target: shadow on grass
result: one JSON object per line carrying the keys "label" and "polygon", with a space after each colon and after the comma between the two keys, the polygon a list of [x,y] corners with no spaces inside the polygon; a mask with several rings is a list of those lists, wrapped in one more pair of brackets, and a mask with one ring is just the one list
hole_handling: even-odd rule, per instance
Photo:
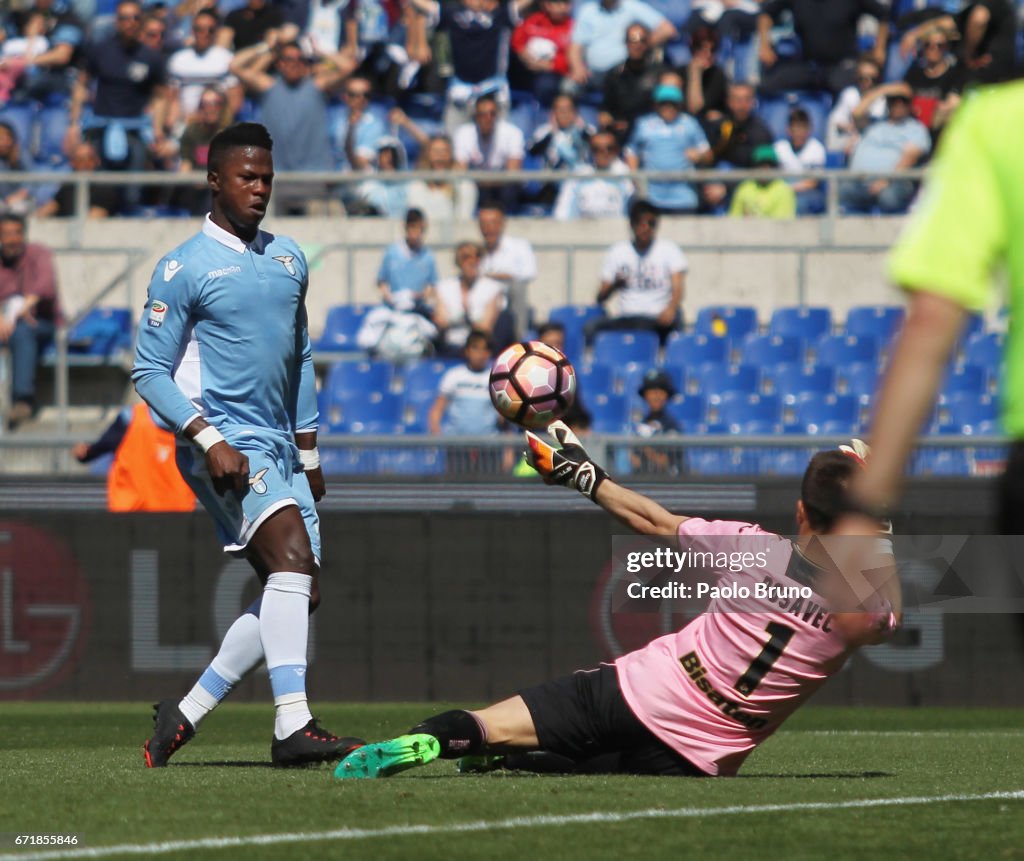
{"label": "shadow on grass", "polygon": [[898,776],[892,773],[881,771],[866,771],[864,772],[829,772],[800,774],[786,773],[741,774],[731,779],[865,779],[892,778]]}

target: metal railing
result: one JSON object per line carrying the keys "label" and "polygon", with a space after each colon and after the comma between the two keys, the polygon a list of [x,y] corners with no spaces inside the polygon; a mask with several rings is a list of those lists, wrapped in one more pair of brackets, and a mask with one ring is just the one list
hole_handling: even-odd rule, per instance
{"label": "metal railing", "polygon": [[[370,180],[387,184],[404,183],[416,180],[449,182],[462,179],[493,185],[559,182],[571,179],[586,180],[594,176],[545,169],[510,171],[441,171],[415,170],[380,173],[356,173],[345,171],[280,172],[274,176],[278,187],[293,184],[304,186],[324,185],[323,196],[312,195],[310,199],[335,199],[337,190],[346,186],[355,186]],[[196,187],[206,185],[206,174],[201,172],[180,173],[157,171],[55,172],[22,173],[11,177],[12,181],[32,185],[74,185],[75,212],[71,236],[72,244],[81,243],[89,204],[89,190],[92,185],[113,186]],[[821,220],[821,242],[835,242],[835,222],[840,216],[839,185],[847,181],[882,179],[919,181],[926,173],[919,168],[889,173],[828,169],[789,173],[774,171],[770,175],[790,181],[815,179],[823,183],[826,193],[826,211]],[[679,171],[634,171],[607,177],[616,180],[632,180],[640,196],[645,196],[650,182],[682,182],[696,184],[712,182],[738,183],[746,179],[763,179],[767,173],[762,169],[709,170]]]}
{"label": "metal railing", "polygon": [[[521,480],[511,473],[524,447],[519,434],[475,436],[400,435],[326,435],[318,439],[325,470],[331,480],[380,478],[414,480],[458,479],[463,480]],[[767,466],[749,458],[737,458],[737,466],[726,471],[729,476],[780,474],[789,477],[799,474],[812,453],[849,441],[849,437],[814,435],[779,435],[683,434],[644,438],[635,436],[593,434],[584,442],[591,455],[614,475],[658,479],[708,478],[709,472],[692,469],[689,458],[711,450],[768,454]],[[24,439],[16,436],[0,437],[0,461],[3,474],[63,476],[82,475],[86,469],[73,463],[68,451],[79,439],[71,434],[61,433]],[[917,440],[920,451],[963,452],[966,475],[988,477],[1001,470],[1009,440],[1002,436],[929,436]],[[629,455],[650,449],[679,456],[676,466],[670,470],[634,466]],[[805,454],[807,458],[791,462],[786,470],[777,472],[771,467],[781,453]],[[744,464],[757,464],[750,472],[742,472]]]}

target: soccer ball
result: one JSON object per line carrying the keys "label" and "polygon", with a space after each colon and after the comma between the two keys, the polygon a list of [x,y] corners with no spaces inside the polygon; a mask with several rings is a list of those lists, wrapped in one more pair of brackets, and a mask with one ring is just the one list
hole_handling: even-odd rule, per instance
{"label": "soccer ball", "polygon": [[537,340],[510,345],[498,356],[492,367],[489,382],[490,397],[497,411],[506,419],[528,428],[543,429],[567,412],[574,400],[576,387],[576,373],[564,353]]}

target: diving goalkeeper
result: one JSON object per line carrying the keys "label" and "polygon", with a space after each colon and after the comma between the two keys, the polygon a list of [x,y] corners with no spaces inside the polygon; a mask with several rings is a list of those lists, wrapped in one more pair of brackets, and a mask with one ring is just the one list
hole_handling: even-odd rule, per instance
{"label": "diving goalkeeper", "polygon": [[572,487],[642,535],[676,535],[682,546],[715,554],[725,545],[752,542],[766,553],[770,566],[714,572],[751,591],[769,575],[778,586],[809,589],[813,596],[805,600],[714,598],[705,612],[682,628],[614,661],[521,691],[517,695],[478,711],[452,710],[426,719],[399,738],[364,746],[345,757],[334,773],[339,778],[386,777],[439,758],[460,758],[475,771],[492,767],[531,767],[525,752],[540,751],[571,769],[682,776],[735,775],[746,758],[830,677],[860,645],[883,641],[896,627],[901,604],[894,567],[883,567],[889,578],[858,599],[857,613],[828,610],[836,592],[813,546],[846,509],[845,490],[864,462],[867,447],[860,441],[814,455],[805,472],[796,511],[798,536],[795,542],[749,523],[708,520],[672,514],[655,502],[614,482],[588,455],[568,426],[558,421],[548,429],[559,448],[528,432],[528,459],[548,483]]}

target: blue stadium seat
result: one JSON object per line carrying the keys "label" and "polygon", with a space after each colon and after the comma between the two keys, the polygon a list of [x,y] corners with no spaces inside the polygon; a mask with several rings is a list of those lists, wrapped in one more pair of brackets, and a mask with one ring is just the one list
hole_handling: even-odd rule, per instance
{"label": "blue stadium seat", "polygon": [[764,367],[786,362],[803,362],[805,349],[803,339],[797,337],[771,334],[751,334],[745,339],[740,348],[741,361],[745,363]]}
{"label": "blue stadium seat", "polygon": [[659,345],[658,336],[652,331],[606,331],[597,333],[594,340],[593,359],[595,364],[601,363],[616,367],[628,362],[642,363],[650,366],[654,366]]}
{"label": "blue stadium seat", "polygon": [[132,348],[132,312],[127,308],[113,307],[93,308],[68,334],[68,352],[81,355],[100,356],[111,356],[115,351]]}
{"label": "blue stadium seat", "polygon": [[945,401],[957,393],[968,392],[976,395],[985,394],[989,392],[988,369],[980,365],[965,364],[956,366],[950,369],[943,381],[940,393],[940,400]]}
{"label": "blue stadium seat", "polygon": [[612,366],[602,364],[585,364],[576,367],[577,377],[577,388],[587,403],[594,396],[601,394],[608,394],[614,392],[614,378]]}
{"label": "blue stadium seat", "polygon": [[674,366],[688,366],[708,362],[723,362],[728,360],[728,339],[697,333],[673,333],[667,341],[663,365],[667,368]]}
{"label": "blue stadium seat", "polygon": [[826,169],[841,169],[846,167],[847,161],[847,157],[845,153],[841,151],[827,151],[825,165]]}
{"label": "blue stadium seat", "polygon": [[[861,362],[848,365],[842,365],[834,369],[836,373],[836,392],[855,395],[859,398],[862,404],[868,403],[875,395],[880,377],[880,372],[876,362]],[[816,367],[832,367],[820,364]]]}
{"label": "blue stadium seat", "polygon": [[692,448],[686,451],[686,461],[688,470],[691,474],[704,476],[727,475],[756,475],[760,469],[760,461],[756,450],[741,448]]}
{"label": "blue stadium seat", "polygon": [[838,422],[845,426],[857,426],[859,419],[860,404],[857,397],[849,394],[840,395],[834,394],[823,395],[815,393],[802,396],[797,402],[794,409],[796,424],[803,426],[808,433],[818,433],[823,425],[829,422]]}
{"label": "blue stadium seat", "polygon": [[735,342],[750,334],[757,332],[758,328],[757,310],[751,306],[706,306],[698,312],[694,327],[696,333],[719,337],[726,337]]}
{"label": "blue stadium seat", "polygon": [[847,313],[844,329],[846,333],[860,337],[867,336],[876,338],[880,344],[886,344],[896,333],[902,325],[905,315],[905,309],[901,306],[872,305],[851,307]]}
{"label": "blue stadium seat", "polygon": [[807,111],[811,121],[812,135],[820,140],[824,139],[828,114],[832,106],[831,94],[823,91],[801,90],[791,90],[778,94],[761,94],[758,100],[757,114],[769,128],[775,139],[786,138],[789,112],[798,106]]}
{"label": "blue stadium seat", "polygon": [[585,328],[587,324],[596,319],[604,319],[605,313],[601,306],[593,305],[563,305],[552,308],[548,316],[548,321],[560,323],[565,329],[565,352],[572,362],[577,363],[582,360],[585,346]]}
{"label": "blue stadium seat", "polygon": [[963,448],[927,448],[916,452],[912,460],[912,473],[916,476],[967,476],[971,474],[971,468],[967,453]]}
{"label": "blue stadium seat", "polygon": [[999,403],[997,398],[991,395],[968,391],[960,391],[950,395],[940,407],[940,414],[945,413],[948,417],[948,423],[957,428],[962,428],[966,426],[978,426],[985,422],[996,422],[999,418]]}
{"label": "blue stadium seat", "polygon": [[444,473],[446,468],[445,450],[440,448],[405,448],[387,449],[379,454],[378,465],[381,472],[400,475],[434,475]]}
{"label": "blue stadium seat", "polygon": [[983,316],[979,314],[972,314],[967,316],[960,338],[963,343],[967,342],[972,338],[985,332],[985,321]]}
{"label": "blue stadium seat", "polygon": [[367,475],[376,474],[378,470],[378,461],[377,452],[367,449],[346,447],[342,448],[326,447],[320,449],[322,469],[325,475]]}
{"label": "blue stadium seat", "polygon": [[593,420],[591,427],[592,431],[597,434],[622,435],[628,435],[632,430],[632,424],[627,420],[619,419],[613,416],[603,416]]}
{"label": "blue stadium seat", "polygon": [[976,334],[968,339],[965,344],[963,358],[965,363],[983,366],[992,371],[996,371],[1002,363],[1005,337],[1002,333],[991,332]]}
{"label": "blue stadium seat", "polygon": [[440,379],[449,368],[449,364],[443,361],[426,359],[416,362],[405,369],[402,380],[402,388],[403,396],[407,405],[414,405],[426,401],[432,403],[436,398]]}
{"label": "blue stadium seat", "polygon": [[402,418],[402,402],[400,396],[387,392],[355,392],[337,400],[342,422],[350,428],[357,423],[367,424],[371,422],[399,424]]}
{"label": "blue stadium seat", "polygon": [[334,364],[326,375],[325,388],[331,400],[341,400],[351,395],[375,392],[387,392],[390,387],[393,374],[393,366],[388,362],[377,360],[373,361],[344,361]]}
{"label": "blue stadium seat", "polygon": [[802,395],[808,393],[826,394],[835,391],[835,371],[832,367],[824,365],[807,365],[800,363],[782,363],[763,370],[762,375],[766,391],[780,396],[784,403],[792,404]]}
{"label": "blue stadium seat", "polygon": [[322,335],[315,345],[315,349],[319,351],[354,351],[358,350],[355,339],[359,329],[368,310],[368,306],[360,305],[340,305],[329,308]]}
{"label": "blue stadium seat", "polygon": [[878,359],[878,341],[874,338],[867,336],[860,337],[855,335],[826,335],[819,339],[815,344],[813,348],[816,363],[830,365],[838,367],[859,363],[876,363]]}
{"label": "blue stadium seat", "polygon": [[794,336],[809,342],[831,332],[832,326],[832,317],[831,310],[826,307],[797,306],[777,308],[773,313],[769,323],[768,332],[775,335]]}
{"label": "blue stadium seat", "polygon": [[629,419],[629,406],[627,398],[623,395],[604,392],[606,393],[592,394],[588,393],[586,403],[587,408],[590,412],[595,427],[599,421],[606,423],[610,422],[627,423]]}
{"label": "blue stadium seat", "polygon": [[704,363],[688,370],[685,390],[687,394],[702,394],[706,397],[713,395],[719,395],[732,391],[756,393],[760,386],[760,373],[756,367],[749,365],[738,365],[723,363]]}
{"label": "blue stadium seat", "polygon": [[703,422],[706,417],[706,401],[702,395],[691,395],[677,394],[669,400],[666,410],[673,418],[687,429]]}
{"label": "blue stadium seat", "polygon": [[754,394],[743,392],[728,392],[722,395],[716,406],[718,421],[728,426],[731,433],[735,433],[748,423],[755,421],[773,423],[781,422],[781,403],[778,397],[771,395]]}

